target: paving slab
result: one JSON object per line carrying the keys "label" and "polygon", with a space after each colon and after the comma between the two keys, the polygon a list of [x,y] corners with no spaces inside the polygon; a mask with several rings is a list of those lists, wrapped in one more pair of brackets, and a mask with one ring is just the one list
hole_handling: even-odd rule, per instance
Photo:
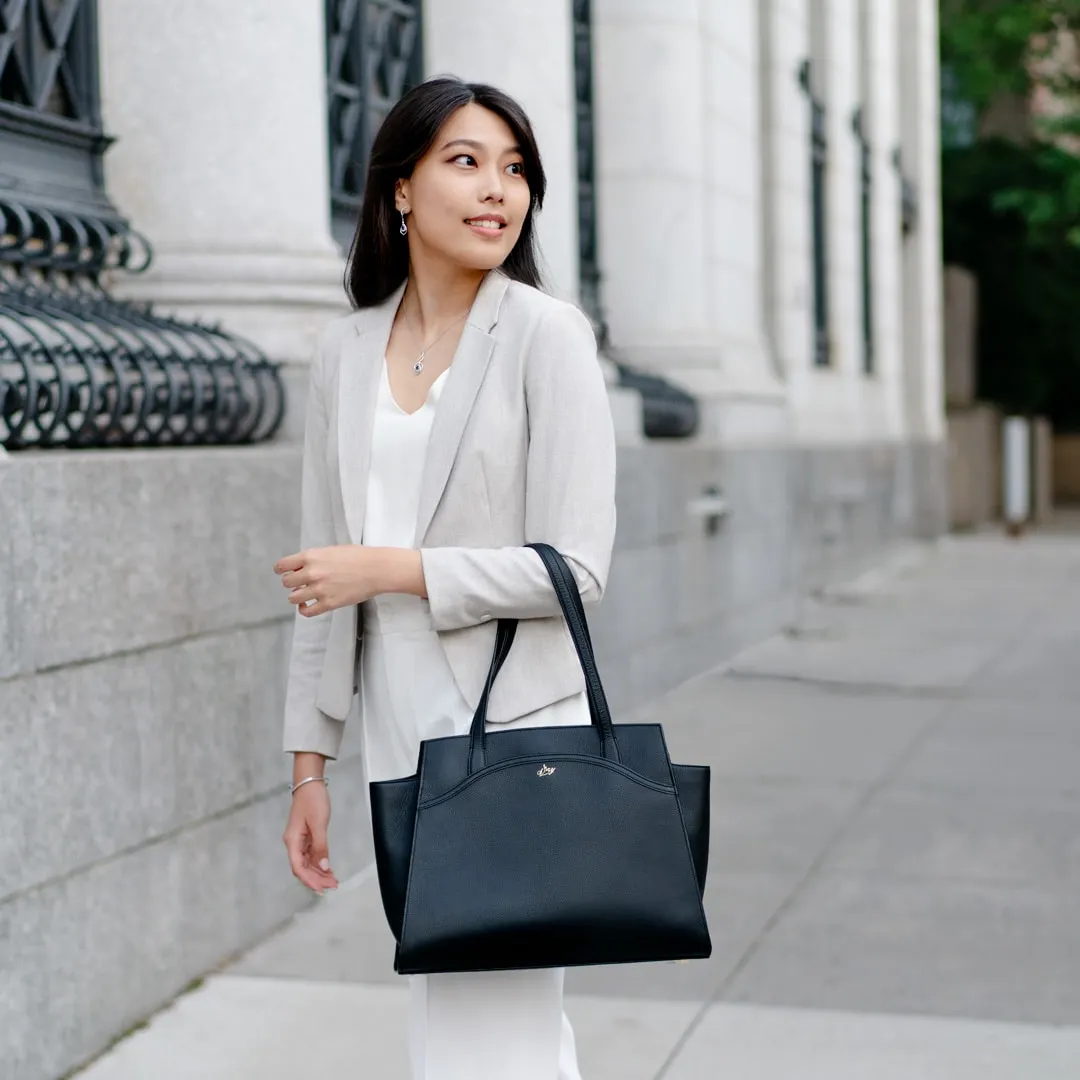
{"label": "paving slab", "polygon": [[1080,1025],[1080,981],[1077,977],[1080,936],[1074,890],[1041,884],[1015,885],[828,870],[823,871],[798,894],[722,993],[723,1000],[831,1009],[934,1015]]}
{"label": "paving slab", "polygon": [[671,1067],[663,1075],[663,1080],[718,1080],[729,1077],[755,1080],[1030,1080],[1074,1080],[1080,1073],[1080,1029],[818,1011],[718,1005],[711,1008]]}
{"label": "paving slab", "polygon": [[1046,625],[1034,620],[985,670],[978,673],[973,684],[974,691],[981,696],[1007,695],[1028,700],[1032,698],[1080,700],[1080,666],[1077,662],[1078,635],[1075,614],[1073,625]]}
{"label": "paving slab", "polygon": [[402,980],[393,971],[394,941],[386,922],[374,873],[370,869],[341,884],[337,891],[328,892],[309,909],[296,915],[286,926],[250,951],[230,967],[229,971],[238,974],[400,986]]}
{"label": "paving slab", "polygon": [[727,778],[789,779],[804,784],[850,784],[861,788],[879,781],[943,711],[949,699],[934,695],[907,697],[843,687],[771,679],[728,677],[699,680],[692,690],[672,696],[664,705],[665,729],[674,759],[708,763],[713,771],[713,783],[722,787]]}
{"label": "paving slab", "polygon": [[1018,736],[980,737],[945,729],[929,733],[898,768],[894,781],[897,786],[931,788],[957,792],[968,792],[974,800],[1024,798],[1035,801],[1080,800],[1080,741],[1070,735],[1064,738],[1047,735],[1037,738]]}
{"label": "paving slab", "polygon": [[[566,999],[566,1012],[574,1027],[580,1068],[584,1080],[654,1080],[685,1038],[700,1010],[699,1003],[656,999],[632,999],[570,996]],[[699,1080],[712,1080],[705,1075]]]}
{"label": "paving slab", "polygon": [[81,1080],[287,1080],[317,1076],[326,1080],[358,1080],[369,1077],[385,1080],[407,1080],[406,990],[296,979],[272,979],[227,975],[213,976],[197,990],[184,995],[152,1019],[148,1027],[132,1035],[82,1073]]}
{"label": "paving slab", "polygon": [[1080,742],[1080,709],[1062,706],[1062,701],[1045,698],[1027,698],[1019,707],[1016,699],[996,694],[990,697],[970,697],[951,702],[941,715],[937,730],[939,735],[982,741],[1001,736],[1030,743],[1046,738],[1053,740],[1044,747],[1048,753],[1072,752],[1067,747]]}
{"label": "paving slab", "polygon": [[936,639],[907,633],[900,628],[874,636],[852,635],[805,639],[778,636],[746,652],[731,668],[738,674],[895,688],[901,690],[951,690],[965,685],[984,667],[1000,643],[955,636]]}
{"label": "paving slab", "polygon": [[964,880],[971,883],[1026,885],[1037,881],[1049,887],[1080,892],[1080,803],[1046,803],[998,796],[975,800],[963,792],[892,789],[880,794],[850,826],[825,861],[825,869],[942,881]]}

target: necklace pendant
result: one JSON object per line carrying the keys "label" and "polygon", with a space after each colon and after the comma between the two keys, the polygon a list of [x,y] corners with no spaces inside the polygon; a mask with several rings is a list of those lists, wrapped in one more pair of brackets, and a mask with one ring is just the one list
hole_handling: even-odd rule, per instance
{"label": "necklace pendant", "polygon": [[423,372],[425,355],[423,352],[413,365],[413,371],[416,376]]}

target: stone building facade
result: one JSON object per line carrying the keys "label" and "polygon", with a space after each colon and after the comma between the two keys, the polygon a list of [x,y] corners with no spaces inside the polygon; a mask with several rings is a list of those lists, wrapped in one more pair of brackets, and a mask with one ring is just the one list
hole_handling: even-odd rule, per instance
{"label": "stone building facade", "polygon": [[[0,815],[0,1080],[53,1080],[306,902],[287,870],[280,841],[288,799],[278,733],[290,623],[271,564],[294,547],[304,372],[319,325],[344,309],[341,256],[360,189],[364,149],[380,117],[410,81],[443,72],[494,83],[518,96],[534,120],[552,187],[539,229],[552,291],[580,301],[601,332],[619,435],[619,532],[609,594],[594,623],[603,672],[616,708],[653,697],[789,621],[800,593],[876,558],[896,540],[937,535],[944,523],[936,28],[934,0],[276,0],[24,0],[0,13],[0,432],[0,753],[11,779]],[[334,864],[345,874],[369,863],[355,731],[335,767]],[[134,274],[144,240],[154,258]]]}

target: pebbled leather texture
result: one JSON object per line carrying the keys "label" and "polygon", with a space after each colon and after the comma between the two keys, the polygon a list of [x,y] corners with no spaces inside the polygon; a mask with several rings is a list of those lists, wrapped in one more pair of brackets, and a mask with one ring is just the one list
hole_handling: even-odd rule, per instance
{"label": "pebbled leather texture", "polygon": [[[700,958],[712,953],[702,901],[708,864],[710,772],[706,766],[672,766],[660,724],[614,725],[600,684],[584,614],[571,572],[554,548],[533,544],[549,570],[585,671],[592,725],[486,731],[486,690],[469,734],[423,742],[416,776],[370,784],[376,860],[385,915],[398,943],[394,969],[403,974],[552,967]],[[488,681],[489,690],[513,642],[513,627],[501,625]]]}

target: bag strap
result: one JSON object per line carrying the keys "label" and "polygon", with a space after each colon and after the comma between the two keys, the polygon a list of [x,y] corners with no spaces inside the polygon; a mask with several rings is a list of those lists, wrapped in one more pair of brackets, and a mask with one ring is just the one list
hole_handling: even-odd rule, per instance
{"label": "bag strap", "polygon": [[[526,545],[537,553],[550,577],[584,674],[591,719],[600,734],[602,754],[614,760],[619,760],[619,751],[609,708],[596,665],[588,624],[576,580],[562,555],[550,545],[538,543]],[[489,674],[471,726],[468,770],[469,774],[486,765],[485,738],[487,705],[494,680],[506,659],[516,634],[517,620],[500,620]]]}
{"label": "bag strap", "polygon": [[587,693],[593,724],[600,729],[604,742],[605,755],[610,749],[615,760],[619,757],[610,711],[598,672],[588,624],[576,579],[562,555],[552,546],[545,544],[530,544],[543,561],[551,577],[585,676]]}

